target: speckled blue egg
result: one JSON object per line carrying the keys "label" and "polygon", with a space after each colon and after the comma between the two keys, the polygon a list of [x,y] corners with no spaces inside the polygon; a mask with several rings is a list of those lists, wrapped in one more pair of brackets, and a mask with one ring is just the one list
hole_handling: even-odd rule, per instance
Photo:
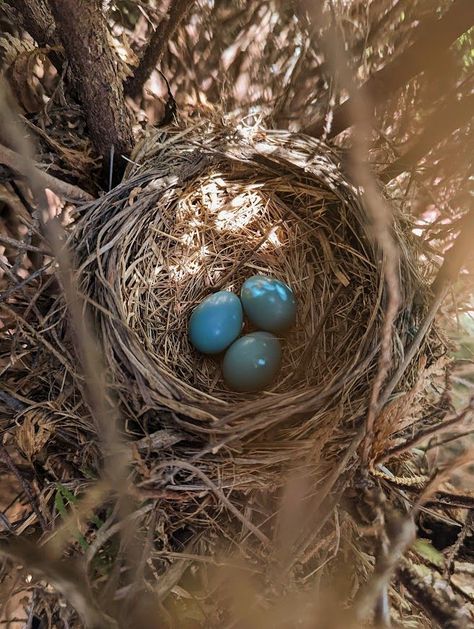
{"label": "speckled blue egg", "polygon": [[239,392],[254,392],[261,391],[272,383],[278,372],[281,362],[281,348],[279,340],[271,333],[259,331],[244,336],[233,343],[226,352],[223,363],[223,373],[225,381],[229,388]]}
{"label": "speckled blue egg", "polygon": [[205,298],[193,311],[189,323],[189,338],[194,347],[201,352],[207,354],[217,354],[226,349],[238,336],[242,330],[243,316],[242,306],[238,297],[234,294],[227,291],[220,291]]}
{"label": "speckled blue egg", "polygon": [[245,280],[241,290],[241,298],[244,310],[249,319],[255,326],[264,330],[276,333],[285,332],[296,323],[296,301],[293,293],[287,285],[276,279],[262,275],[257,275]]}

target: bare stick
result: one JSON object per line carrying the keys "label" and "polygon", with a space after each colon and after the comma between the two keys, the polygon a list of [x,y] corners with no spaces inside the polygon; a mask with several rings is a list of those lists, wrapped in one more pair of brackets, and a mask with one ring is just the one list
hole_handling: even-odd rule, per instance
{"label": "bare stick", "polygon": [[25,540],[11,538],[7,541],[3,540],[0,543],[0,555],[15,560],[36,574],[40,579],[44,579],[56,587],[78,612],[88,629],[117,629],[117,624],[100,609],[95,603],[89,588],[83,566],[71,560],[65,562],[52,557],[42,548],[36,544],[29,543]]}
{"label": "bare stick", "polygon": [[448,605],[434,588],[430,588],[416,570],[413,569],[408,561],[404,560],[397,571],[398,578],[416,602],[418,606],[422,608],[429,618],[440,627],[460,627],[465,626],[462,619],[461,611],[457,604]]}
{"label": "bare stick", "polygon": [[[79,289],[68,248],[64,245],[66,238],[59,221],[51,219],[44,226],[50,246],[57,263],[57,275],[64,293],[64,300],[68,308],[75,346],[83,372],[83,382],[78,383],[83,389],[84,398],[96,423],[97,433],[102,438],[104,459],[103,472],[103,481],[117,493],[118,511],[119,515],[127,514],[129,502],[126,491],[128,468],[128,454],[117,428],[118,414],[114,402],[109,396],[106,379],[106,372],[102,365],[102,354],[93,334],[87,313],[84,308],[84,299]],[[10,109],[8,100],[0,88],[0,107],[2,114],[0,125],[9,142],[17,148],[19,156],[24,160],[23,169],[36,206],[41,216],[50,214],[49,200],[42,181],[32,159],[32,150],[20,125],[18,119]],[[23,321],[28,330],[42,338],[36,330]],[[49,346],[49,347],[64,365],[64,358]],[[132,536],[132,531],[126,531],[130,540]],[[134,564],[129,552],[130,565]],[[78,601],[76,605],[83,605],[83,601]],[[128,551],[130,546],[123,542]]]}
{"label": "bare stick", "polygon": [[[365,93],[356,89],[353,78],[345,61],[345,53],[336,29],[335,17],[333,14],[333,24],[323,45],[327,58],[334,66],[335,71],[340,75],[350,95],[348,112],[355,127],[350,166],[353,179],[359,188],[364,205],[373,225],[373,234],[383,256],[383,278],[387,297],[381,337],[381,345],[377,369],[371,390],[361,457],[364,467],[367,463],[375,424],[381,406],[379,400],[383,385],[391,367],[392,343],[392,334],[401,299],[398,264],[399,253],[392,232],[392,215],[391,208],[380,193],[375,177],[368,165],[369,139],[372,127],[372,113]],[[316,10],[313,14],[317,24],[326,19],[322,11],[318,16]]]}
{"label": "bare stick", "polygon": [[125,88],[126,94],[132,97],[137,97],[140,93],[145,83],[161,59],[166,48],[167,43],[186,14],[195,0],[172,0],[170,5],[168,14],[162,20],[151,37],[138,66],[135,71],[134,75],[127,80],[125,84]]}
{"label": "bare stick", "polygon": [[[93,201],[93,197],[88,193],[76,186],[60,180],[42,171],[35,167],[35,175],[38,181],[41,181],[42,188],[48,188],[62,198],[70,201],[81,202]],[[27,177],[30,176],[25,167],[25,161],[19,154],[12,150],[0,144],[0,163],[8,167],[17,174]]]}
{"label": "bare stick", "polygon": [[[474,2],[470,0],[455,0],[448,11],[438,20],[429,20],[419,26],[415,43],[391,62],[374,74],[358,89],[357,94],[353,94],[343,103],[335,109],[328,137],[334,137],[352,125],[354,121],[351,111],[354,106],[354,99],[362,97],[370,101],[373,107],[387,100],[398,89],[404,85],[412,78],[423,71],[437,66],[444,55],[446,50],[456,39],[470,28],[474,22]],[[315,137],[319,137],[323,134],[325,126],[325,120],[318,120],[305,128],[304,132]]]}
{"label": "bare stick", "polygon": [[107,24],[97,0],[48,0],[73,74],[77,93],[85,111],[91,139],[95,147],[104,159],[104,171],[109,172],[109,160],[113,150],[114,158],[114,182],[119,182],[125,167],[125,161],[121,157],[129,155],[133,147],[133,138],[131,120],[125,102],[122,82],[118,75],[116,57],[108,42],[109,36]]}

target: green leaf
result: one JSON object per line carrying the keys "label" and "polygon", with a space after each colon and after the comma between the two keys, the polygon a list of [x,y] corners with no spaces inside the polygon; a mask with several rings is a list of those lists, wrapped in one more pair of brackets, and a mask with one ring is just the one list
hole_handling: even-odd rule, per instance
{"label": "green leaf", "polygon": [[432,544],[430,540],[424,539],[417,539],[414,544],[413,549],[422,557],[426,559],[440,568],[444,567],[445,560],[443,554],[435,548]]}
{"label": "green leaf", "polygon": [[[69,505],[73,505],[77,503],[77,499],[71,491],[63,485],[59,483],[56,484],[57,490],[55,497],[55,505],[56,509],[62,518],[65,518],[67,514],[66,506],[64,500],[66,500]],[[83,550],[87,550],[89,548],[89,544],[83,535],[78,531],[74,535],[74,536],[80,545]]]}
{"label": "green leaf", "polygon": [[63,517],[65,517],[67,513],[63,498],[62,493],[59,486],[57,486],[57,491],[55,497],[55,507],[58,513]]}
{"label": "green leaf", "polygon": [[76,504],[78,500],[70,490],[66,487],[60,484],[58,484],[60,490],[64,497],[68,502],[68,503],[72,505]]}

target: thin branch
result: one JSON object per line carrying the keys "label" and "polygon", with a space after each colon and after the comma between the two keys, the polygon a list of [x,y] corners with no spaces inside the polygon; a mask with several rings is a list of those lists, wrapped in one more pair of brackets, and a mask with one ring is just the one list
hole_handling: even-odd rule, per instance
{"label": "thin branch", "polygon": [[0,555],[7,557],[18,562],[37,575],[52,584],[76,610],[84,622],[85,626],[91,629],[116,629],[118,624],[105,614],[96,603],[88,585],[88,581],[84,571],[84,566],[70,559],[67,563],[50,556],[45,550],[38,545],[30,543],[24,539],[11,539],[7,542],[3,540],[0,543]]}
{"label": "thin branch", "polygon": [[445,255],[444,261],[432,285],[434,295],[429,309],[413,340],[405,352],[404,359],[393,374],[383,391],[379,401],[380,409],[385,405],[411,362],[415,356],[434,320],[439,308],[443,302],[450,288],[457,278],[466,260],[472,253],[472,234],[474,230],[474,209],[471,209],[461,221],[461,230],[454,243]]}
{"label": "thin branch", "polygon": [[0,443],[0,459],[15,477],[20,484],[34,512],[43,531],[47,528],[46,522],[43,515],[40,510],[37,498],[34,493],[32,488],[29,483],[18,470],[13,460],[5,447]]}
{"label": "thin branch", "polygon": [[[455,0],[447,12],[438,20],[431,19],[418,27],[416,40],[412,46],[370,77],[358,90],[334,110],[331,128],[328,135],[329,138],[335,137],[354,123],[351,113],[353,106],[353,100],[357,97],[363,97],[372,103],[373,108],[389,99],[397,89],[403,86],[413,77],[430,68],[436,68],[445,54],[446,49],[461,35],[470,29],[474,22],[474,2],[470,0]],[[315,137],[319,137],[323,134],[326,122],[320,119],[305,128],[303,132]]]}
{"label": "thin branch", "polygon": [[392,537],[388,542],[385,552],[382,552],[377,559],[373,574],[366,584],[360,588],[355,598],[353,610],[358,621],[362,623],[366,620],[378,599],[388,586],[392,577],[403,555],[414,540],[416,536],[416,528],[412,518],[408,517],[404,518],[400,518],[396,524],[392,524],[393,530]]}
{"label": "thin branch", "polygon": [[162,20],[152,35],[133,76],[128,79],[125,84],[125,90],[126,94],[132,97],[137,97],[141,92],[144,85],[160,61],[165,51],[168,42],[194,2],[194,0],[172,0],[168,13]]}
{"label": "thin branch", "polygon": [[[36,167],[36,177],[41,183],[42,187],[48,188],[63,199],[76,202],[84,202],[93,200],[93,196],[76,186],[60,180],[47,173],[40,170]],[[17,174],[27,177],[29,174],[26,169],[24,159],[16,152],[0,144],[0,164],[5,165]]]}

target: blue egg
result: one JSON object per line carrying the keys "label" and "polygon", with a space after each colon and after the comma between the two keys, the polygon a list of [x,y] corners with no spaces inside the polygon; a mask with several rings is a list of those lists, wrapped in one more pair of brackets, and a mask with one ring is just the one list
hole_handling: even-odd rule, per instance
{"label": "blue egg", "polygon": [[193,311],[189,323],[189,338],[194,347],[201,352],[207,354],[217,354],[226,349],[238,336],[242,330],[243,316],[242,306],[238,297],[234,294],[227,291],[220,291],[205,298]]}
{"label": "blue egg", "polygon": [[276,333],[283,332],[292,327],[296,321],[296,302],[292,291],[287,285],[276,279],[261,275],[257,275],[245,280],[241,290],[241,299],[245,313],[253,324],[261,329]]}
{"label": "blue egg", "polygon": [[223,374],[227,385],[232,389],[239,392],[254,392],[262,390],[271,384],[278,372],[281,362],[281,349],[279,340],[272,334],[260,331],[246,335],[234,342],[226,352],[223,363]]}

